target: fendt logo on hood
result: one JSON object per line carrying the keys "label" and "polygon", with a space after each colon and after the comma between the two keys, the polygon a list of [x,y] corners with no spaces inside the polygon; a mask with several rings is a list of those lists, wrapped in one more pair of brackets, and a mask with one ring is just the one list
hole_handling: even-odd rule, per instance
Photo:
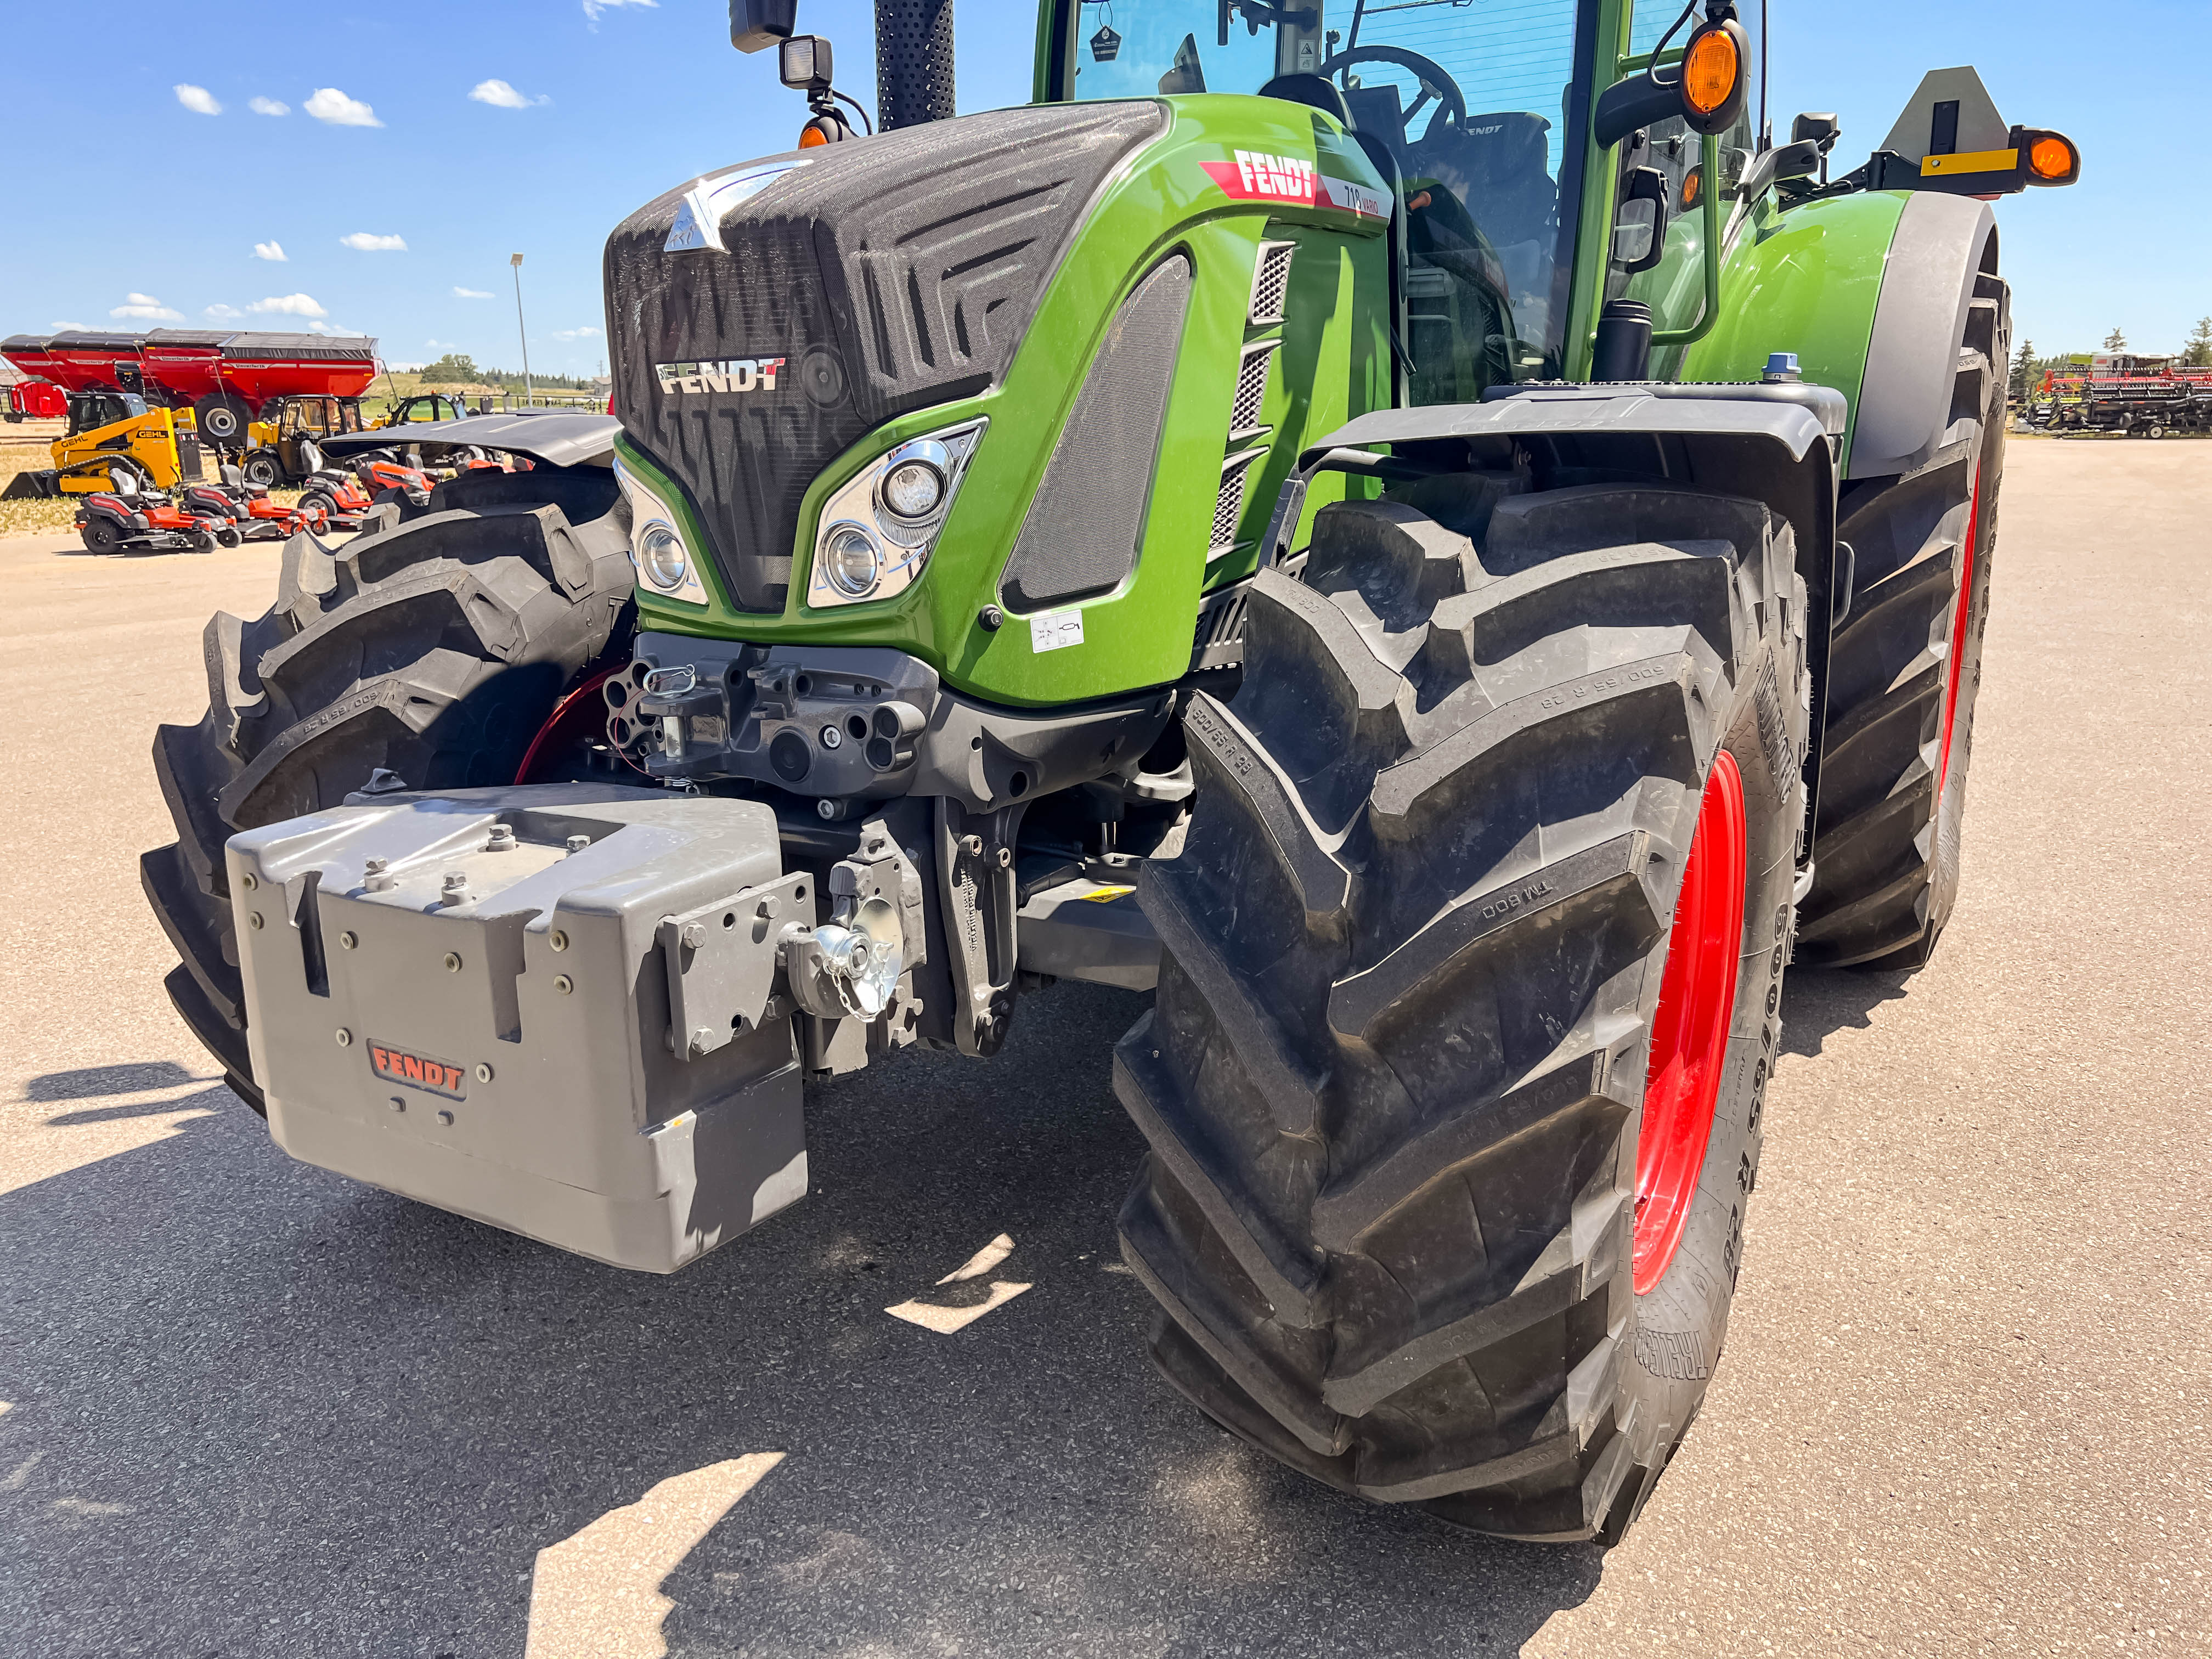
{"label": "fendt logo on hood", "polygon": [[698,395],[719,392],[745,392],[776,390],[779,375],[788,359],[780,356],[750,359],[737,359],[657,364],[654,368],[662,392],[671,395]]}

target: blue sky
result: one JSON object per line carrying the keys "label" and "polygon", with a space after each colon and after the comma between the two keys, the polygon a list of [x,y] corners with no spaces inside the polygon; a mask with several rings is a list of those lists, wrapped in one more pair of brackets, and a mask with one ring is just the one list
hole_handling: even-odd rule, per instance
{"label": "blue sky", "polygon": [[[506,367],[520,366],[509,252],[521,250],[532,366],[566,373],[595,373],[604,356],[598,258],[606,232],[635,206],[701,171],[788,147],[804,115],[803,100],[776,84],[772,58],[731,52],[723,0],[454,0],[156,8],[19,2],[9,8],[9,123],[16,151],[0,272],[0,332],[163,325],[337,329],[375,334],[388,361],[418,362],[453,348]],[[1975,63],[2008,120],[2067,130],[2085,151],[2084,182],[1999,204],[2020,335],[2045,350],[2091,349],[2115,325],[2144,349],[2172,349],[2212,305],[2212,234],[2202,212],[2173,199],[2200,145],[2195,98],[2152,89],[2145,65],[2202,64],[2212,42],[2212,9],[2199,0],[2114,0],[2090,8],[2035,0],[1933,8],[1772,0],[1772,106],[1779,129],[1802,107],[1838,112],[1846,166],[1879,141],[1926,67]],[[959,92],[963,110],[1021,102],[1028,94],[1035,10],[1029,0],[957,0]],[[873,107],[871,0],[801,0],[801,25],[835,40],[845,88]]]}

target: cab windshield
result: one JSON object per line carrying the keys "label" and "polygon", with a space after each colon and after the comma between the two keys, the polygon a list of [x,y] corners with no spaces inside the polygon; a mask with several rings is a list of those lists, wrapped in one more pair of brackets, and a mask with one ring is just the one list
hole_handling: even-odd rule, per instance
{"label": "cab windshield", "polygon": [[1344,95],[1356,131],[1386,150],[1399,175],[1411,261],[1405,284],[1414,403],[1473,401],[1491,383],[1560,374],[1580,156],[1577,40],[1597,0],[1334,0],[1276,5],[1262,0],[1081,0],[1074,45],[1073,96],[1083,99],[1148,97],[1169,93],[1286,93],[1297,85],[1278,76],[1322,76]]}

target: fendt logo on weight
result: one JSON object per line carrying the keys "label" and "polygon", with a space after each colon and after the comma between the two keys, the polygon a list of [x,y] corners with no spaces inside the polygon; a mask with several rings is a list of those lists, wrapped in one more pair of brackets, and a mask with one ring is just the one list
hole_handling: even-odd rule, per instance
{"label": "fendt logo on weight", "polygon": [[372,1040],[366,1045],[374,1073],[389,1081],[402,1083],[457,1100],[466,1097],[465,1069]]}
{"label": "fendt logo on weight", "polygon": [[659,364],[654,367],[662,392],[671,395],[698,395],[718,392],[775,392],[780,373],[788,360],[783,356],[750,359],[735,359]]}

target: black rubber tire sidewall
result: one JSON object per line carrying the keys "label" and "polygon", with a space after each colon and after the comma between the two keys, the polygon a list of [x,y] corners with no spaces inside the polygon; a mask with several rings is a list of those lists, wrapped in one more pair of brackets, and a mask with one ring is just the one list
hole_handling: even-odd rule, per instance
{"label": "black rubber tire sidewall", "polygon": [[1741,1259],[1743,1219],[1763,1141],[1763,1101],[1778,1050],[1781,981],[1787,960],[1796,830],[1795,779],[1779,791],[1761,749],[1753,693],[1741,700],[1722,746],[1735,760],[1744,785],[1747,838],[1742,949],[1727,1054],[1698,1188],[1682,1238],[1660,1282],[1635,1299],[1637,1334],[1624,1375],[1624,1395],[1637,1404],[1630,1439],[1638,1463],[1649,1468],[1666,1455],[1702,1401],[1722,1348]]}

